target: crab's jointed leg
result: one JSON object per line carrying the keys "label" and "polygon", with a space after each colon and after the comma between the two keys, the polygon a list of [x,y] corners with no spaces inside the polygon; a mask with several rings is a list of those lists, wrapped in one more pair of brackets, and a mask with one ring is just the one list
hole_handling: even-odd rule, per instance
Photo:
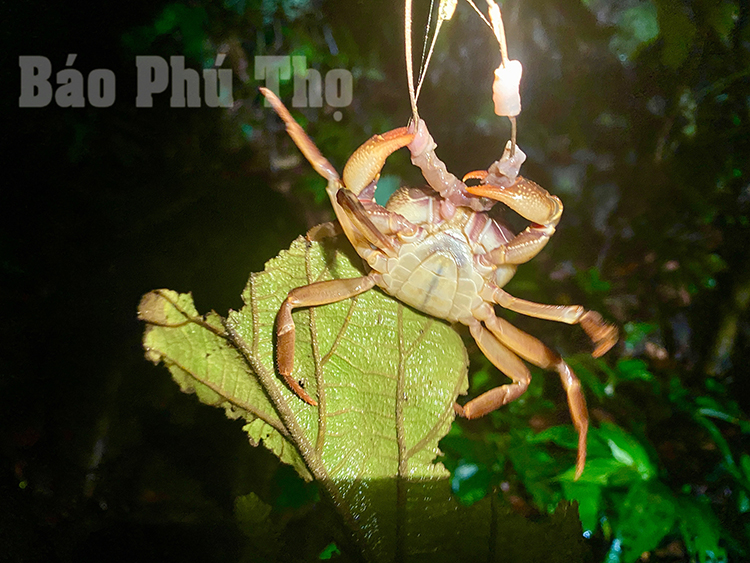
{"label": "crab's jointed leg", "polygon": [[[282,304],[276,318],[276,354],[278,370],[292,390],[302,399],[315,407],[317,403],[292,375],[294,368],[295,338],[295,327],[292,314],[293,310],[300,307],[311,307],[329,304],[354,297],[371,289],[376,285],[377,274],[372,274],[358,278],[326,280],[299,287],[291,290]],[[349,237],[355,248],[359,246],[379,255],[395,254],[395,245],[398,241],[387,238],[370,220],[362,204],[353,193],[342,187],[337,191],[337,200],[342,210],[339,216],[340,223],[349,225],[354,236]],[[335,234],[335,224],[327,223],[310,232],[311,237],[325,237]],[[408,224],[402,225],[407,233],[417,228],[404,220]],[[372,251],[369,245],[375,246],[376,250]]]}
{"label": "crab's jointed leg", "polygon": [[[518,176],[511,186],[501,186],[486,184],[467,187],[467,191],[473,195],[486,197],[502,202],[532,223],[527,229],[520,233],[509,242],[480,257],[486,265],[519,264],[527,262],[542,250],[554,233],[561,216],[563,208],[561,201],[534,182]],[[497,287],[491,287],[491,294],[485,297],[505,308],[528,316],[572,324],[579,324],[596,345],[593,356],[600,357],[616,343],[618,336],[616,327],[606,324],[599,313],[585,310],[582,306],[556,306],[540,304],[516,298]],[[475,172],[468,175],[474,178],[487,178],[488,172]]]}
{"label": "crab's jointed leg", "polygon": [[[518,356],[543,369],[557,371],[565,390],[573,422],[579,436],[576,470],[576,479],[582,472],[585,464],[586,452],[586,440],[588,428],[588,413],[580,382],[572,370],[560,356],[537,339],[518,329],[510,323],[494,315],[490,306],[486,305],[476,312],[477,320],[473,320],[468,324],[472,334],[481,350],[496,367],[513,380],[513,384],[508,384],[495,388],[472,400],[462,407],[456,407],[458,413],[471,419],[482,416],[517,398],[525,392],[531,379],[530,373]],[[486,329],[481,324],[479,320],[483,321]]]}
{"label": "crab's jointed leg", "polygon": [[518,329],[507,321],[493,314],[485,320],[485,324],[495,337],[511,350],[533,364],[543,369],[556,371],[560,378],[567,397],[571,417],[579,437],[576,467],[576,479],[582,472],[585,464],[586,454],[586,440],[588,428],[588,413],[580,382],[566,362],[560,356],[537,339]]}
{"label": "crab's jointed leg", "polygon": [[339,180],[339,175],[335,169],[331,164],[322,154],[301,126],[294,119],[276,94],[267,88],[261,87],[260,90],[265,97],[279,116],[284,121],[288,133],[294,142],[306,158],[320,175],[328,180],[329,184]]}
{"label": "crab's jointed leg", "polygon": [[319,242],[328,238],[332,238],[341,235],[343,232],[340,224],[336,221],[332,221],[313,226],[306,234],[306,240],[313,242]]}
{"label": "crab's jointed leg", "polygon": [[413,140],[414,135],[405,128],[399,128],[371,138],[356,150],[348,160],[343,173],[343,181],[331,164],[322,154],[304,130],[294,119],[284,105],[273,92],[265,88],[260,88],[261,92],[268,100],[276,112],[285,123],[287,131],[297,146],[318,173],[328,180],[327,192],[336,215],[345,233],[353,244],[364,243],[361,238],[387,251],[393,249],[389,242],[374,231],[378,231],[366,217],[366,213],[346,213],[340,199],[339,191],[343,188],[357,196],[376,181],[387,157],[398,149],[407,145]]}
{"label": "crab's jointed leg", "polygon": [[[408,132],[407,128],[403,127],[373,137],[367,141],[354,152],[345,166],[343,176],[346,187],[356,195],[377,178],[387,157],[396,150],[409,144],[414,139],[414,134]],[[288,133],[297,146],[318,173],[330,182],[327,190],[332,202],[336,205],[336,193],[341,185],[341,178],[329,161],[325,158],[304,130],[296,121],[278,97],[268,88],[260,88],[261,92],[284,122]]]}
{"label": "crab's jointed leg", "polygon": [[483,353],[499,370],[512,379],[513,383],[504,385],[494,388],[471,400],[462,406],[455,403],[454,408],[459,415],[469,419],[479,418],[518,398],[526,391],[531,380],[531,376],[529,370],[517,356],[501,343],[478,321],[473,321],[468,325],[472,336]]}
{"label": "crab's jointed leg", "polygon": [[430,134],[424,121],[420,119],[416,125],[412,123],[409,128],[415,130],[415,136],[408,146],[411,153],[411,160],[414,165],[420,168],[425,179],[433,190],[439,193],[442,198],[454,206],[462,206],[469,207],[473,210],[479,212],[490,209],[494,203],[474,197],[467,193],[466,186],[464,182],[447,170],[446,166],[437,156],[435,152],[437,145]]}
{"label": "crab's jointed leg", "polygon": [[[275,94],[266,88],[260,88],[262,93],[285,123],[287,131],[297,146],[318,173],[328,180],[327,192],[342,229],[359,253],[374,254],[379,257],[396,255],[398,240],[387,236],[396,233],[413,234],[418,228],[407,221],[385,211],[373,215],[379,225],[374,224],[363,204],[357,196],[376,181],[387,157],[396,150],[407,145],[415,136],[404,127],[380,135],[375,135],[354,152],[345,166],[342,183],[340,176]],[[282,304],[276,319],[277,351],[277,363],[279,372],[298,396],[311,405],[317,404],[292,375],[294,363],[295,330],[292,313],[295,308],[317,306],[332,303],[356,296],[372,288],[375,284],[375,277],[371,275],[358,278],[318,282],[291,290]],[[314,232],[314,236],[330,234],[331,228],[325,227]],[[373,190],[368,190],[362,197],[372,197]],[[379,226],[387,226],[386,233]]]}
{"label": "crab's jointed leg", "polygon": [[588,336],[596,346],[592,356],[597,358],[605,354],[618,341],[618,331],[616,327],[605,322],[600,314],[595,311],[590,311],[579,305],[566,306],[541,304],[514,297],[498,287],[492,287],[491,294],[486,297],[504,308],[527,316],[569,324],[580,324]]}
{"label": "crab's jointed leg", "polygon": [[369,275],[358,278],[328,280],[299,287],[291,290],[282,304],[276,318],[275,328],[277,339],[276,353],[278,370],[292,390],[302,399],[310,405],[316,406],[317,404],[292,375],[294,367],[295,337],[295,327],[292,315],[292,311],[297,308],[318,306],[333,303],[356,296],[373,288],[375,283]]}
{"label": "crab's jointed leg", "polygon": [[[370,219],[362,204],[352,192],[345,188],[341,188],[337,193],[336,199],[338,204],[342,207],[352,225],[360,232],[367,242],[381,250],[387,255],[391,257],[396,257],[396,250],[393,242],[380,231],[373,223]],[[356,246],[357,242],[351,241]]]}

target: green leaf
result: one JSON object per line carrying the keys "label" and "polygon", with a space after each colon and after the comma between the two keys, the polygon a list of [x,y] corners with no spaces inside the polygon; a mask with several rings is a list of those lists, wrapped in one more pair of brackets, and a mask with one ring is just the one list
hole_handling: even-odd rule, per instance
{"label": "green leaf", "polygon": [[560,488],[553,480],[554,476],[560,473],[566,466],[570,465],[573,472],[572,463],[568,464],[556,459],[544,448],[530,442],[524,434],[529,434],[529,432],[512,431],[513,439],[508,451],[508,455],[520,479],[538,507],[551,513],[563,498]]}
{"label": "green leaf", "polygon": [[670,490],[663,485],[656,483],[643,483],[631,488],[622,503],[618,508],[618,521],[615,527],[616,540],[622,547],[622,560],[626,563],[633,563],[645,552],[649,552],[657,547],[663,538],[673,529],[678,508],[676,500]]}
{"label": "green leaf", "polygon": [[453,473],[453,478],[451,484],[452,490],[463,504],[470,505],[477,502],[485,497],[489,488],[491,475],[486,466],[473,463],[460,462]]}
{"label": "green leaf", "polygon": [[647,365],[643,360],[637,359],[620,359],[617,363],[617,371],[621,380],[626,381],[638,380],[647,381],[653,380],[654,376],[648,369]]}
{"label": "green leaf", "polygon": [[234,498],[234,516],[240,530],[247,538],[252,548],[255,559],[263,558],[269,561],[276,560],[282,547],[279,535],[282,528],[271,516],[272,508],[254,493],[251,493]]}
{"label": "green leaf", "polygon": [[677,0],[657,0],[659,26],[662,31],[663,42],[662,63],[676,71],[686,60],[693,46],[697,30],[695,23],[691,20],[687,11],[687,7]]}
{"label": "green leaf", "polygon": [[249,494],[237,497],[234,505],[235,517],[240,524],[241,529],[246,531],[261,526],[268,521],[271,511],[271,506],[264,502],[254,493]]}
{"label": "green leaf", "polygon": [[[295,311],[296,335],[295,376],[318,401],[316,408],[299,399],[274,372],[274,319],[289,290],[315,281],[361,276],[347,240],[342,237],[315,244],[302,238],[267,264],[264,272],[252,275],[243,295],[245,307],[223,319],[213,312],[201,317],[189,296],[162,289],[144,295],[138,315],[149,324],[143,342],[149,360],[165,363],[184,392],[195,392],[201,401],[224,408],[228,416],[247,420],[244,428],[253,444],[262,443],[306,479],[314,479],[328,495],[365,559],[374,561],[413,560],[450,560],[458,555],[480,560],[495,559],[512,515],[504,514],[489,497],[467,508],[454,501],[447,470],[434,460],[439,452],[438,442],[448,431],[454,416],[453,404],[458,394],[467,390],[467,356],[459,335],[446,323],[419,313],[376,290],[334,304]],[[581,558],[580,530],[570,535],[575,513],[570,513],[551,530],[549,522],[514,522],[514,532],[520,537],[535,537],[541,528],[558,539],[546,549],[550,554],[561,545]],[[256,503],[260,523],[268,511],[252,497],[241,502]]]}
{"label": "green leaf", "polygon": [[569,425],[561,425],[545,429],[538,433],[533,435],[528,439],[529,443],[539,443],[550,442],[565,448],[575,450],[578,446],[578,436],[574,428]]}
{"label": "green leaf", "polygon": [[651,461],[647,452],[638,440],[613,423],[604,422],[598,430],[597,435],[608,444],[612,453],[613,457],[621,463],[635,469],[644,481],[651,479],[656,475],[656,469]]}
{"label": "green leaf", "polygon": [[742,490],[737,490],[737,500],[736,502],[737,510],[740,514],[745,514],[750,512],[750,497],[746,491]]}
{"label": "green leaf", "polygon": [[[548,428],[536,434],[533,434],[527,438],[527,442],[532,443],[552,443],[558,446],[571,450],[577,450],[578,444],[578,435],[573,426],[569,425],[561,425]],[[609,448],[605,441],[599,438],[598,429],[592,428],[589,432],[587,443],[588,461],[597,458],[608,458],[612,456]]]}
{"label": "green leaf", "polygon": [[604,360],[600,358],[593,358],[587,354],[579,354],[568,359],[568,363],[579,378],[585,389],[589,392],[593,392],[597,398],[601,399],[611,395],[614,391],[614,386],[602,381],[596,371],[610,376],[611,371]]}
{"label": "green leaf", "polygon": [[648,336],[658,330],[658,326],[656,323],[638,322],[629,322],[624,325],[625,337],[624,339],[626,348],[629,352],[631,352],[645,341]]}
{"label": "green leaf", "polygon": [[679,528],[687,549],[691,555],[697,555],[700,562],[704,563],[716,561],[726,561],[726,551],[719,544],[721,533],[721,527],[710,506],[690,498],[679,498]]}
{"label": "green leaf", "polygon": [[327,560],[336,557],[342,553],[339,550],[337,545],[333,542],[329,543],[320,554],[319,557],[320,560]]}
{"label": "green leaf", "polygon": [[[588,460],[582,474],[578,481],[582,484],[588,484],[602,486],[616,486],[626,484],[632,482],[635,474],[630,468],[618,460],[610,458],[597,458]],[[558,477],[558,480],[564,483],[571,483],[575,481],[575,468],[571,467]]]}
{"label": "green leaf", "polygon": [[584,531],[590,535],[595,532],[598,527],[599,513],[601,509],[602,499],[602,487],[596,484],[578,481],[574,482],[563,482],[563,488],[566,499],[570,500],[574,500],[578,502],[579,515]]}
{"label": "green leaf", "polygon": [[709,21],[711,26],[717,33],[723,41],[729,41],[731,32],[739,18],[739,5],[735,2],[726,0],[712,1],[703,3],[709,9]]}
{"label": "green leaf", "polygon": [[302,458],[292,444],[288,431],[252,370],[226,334],[221,317],[213,312],[203,317],[195,309],[191,295],[178,293],[168,290],[157,290],[144,295],[139,308],[139,318],[149,323],[144,338],[146,357],[154,363],[163,362],[169,369],[175,381],[184,393],[196,393],[200,401],[210,405],[224,408],[228,417],[234,419],[242,417],[249,422],[244,428],[254,446],[261,442],[284,462],[290,464],[308,481],[312,478]]}
{"label": "green leaf", "polygon": [[611,290],[611,283],[602,279],[598,268],[593,267],[585,271],[577,272],[576,279],[579,285],[587,294],[600,293],[605,293]]}
{"label": "green leaf", "polygon": [[743,414],[736,403],[732,401],[719,401],[714,397],[705,395],[695,397],[696,414],[722,420],[729,423],[738,425],[743,434],[750,432],[750,421],[746,420]]}
{"label": "green leaf", "polygon": [[460,338],[448,324],[415,312],[378,291],[371,291],[352,300],[295,312],[297,332],[294,376],[306,381],[307,391],[318,398],[319,407],[309,406],[287,389],[274,372],[273,322],[282,301],[290,289],[316,281],[362,275],[338,246],[308,243],[301,237],[285,252],[268,263],[265,272],[253,275],[242,297],[247,305],[224,321],[213,312],[202,318],[195,309],[190,296],[162,290],[146,295],[140,308],[141,318],[151,323],[143,342],[151,361],[164,361],[183,391],[195,391],[202,402],[223,407],[231,418],[242,417],[248,421],[244,428],[253,444],[261,442],[304,477],[322,483],[356,534],[368,535],[378,528],[379,516],[388,505],[396,506],[396,481],[381,481],[377,498],[367,498],[365,481],[398,478],[414,480],[449,477],[442,465],[432,463],[438,452],[437,442],[448,430],[453,418],[453,403],[459,392],[466,389],[467,356]]}
{"label": "green leaf", "polygon": [[198,62],[202,62],[204,45],[206,38],[205,27],[208,21],[208,16],[204,7],[198,6],[190,6],[175,2],[165,6],[151,25],[135,28],[122,35],[122,43],[130,50],[139,54],[152,50],[152,44],[157,37],[170,34],[174,34],[182,43],[185,54]]}
{"label": "green leaf", "polygon": [[659,24],[657,20],[657,10],[652,2],[648,1],[639,4],[621,13],[617,23],[618,31],[612,38],[610,42],[610,50],[614,52],[621,61],[631,60],[642,47],[652,42],[659,35]]}
{"label": "green leaf", "polygon": [[[588,457],[584,471],[580,478],[579,483],[611,487],[630,485],[655,478],[656,470],[645,449],[635,438],[614,424],[605,422],[601,426],[590,430],[588,441]],[[547,439],[567,448],[573,448],[572,434],[563,430],[562,426],[559,430],[552,428],[542,432],[533,439],[538,440]],[[556,478],[564,484],[575,482],[575,469],[571,467]],[[575,499],[565,496],[571,500]]]}
{"label": "green leaf", "polygon": [[740,466],[743,472],[745,478],[748,483],[750,483],[750,455],[746,454],[742,454],[740,458]]}

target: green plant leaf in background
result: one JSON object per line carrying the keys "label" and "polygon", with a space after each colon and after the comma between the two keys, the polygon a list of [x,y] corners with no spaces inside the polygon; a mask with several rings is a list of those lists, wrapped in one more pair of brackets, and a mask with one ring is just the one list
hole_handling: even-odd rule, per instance
{"label": "green plant leaf in background", "polygon": [[[644,553],[653,551],[669,536],[680,535],[689,553],[703,563],[709,561],[726,561],[726,550],[720,546],[720,525],[708,502],[689,495],[689,490],[677,495],[658,478],[657,468],[644,445],[634,436],[612,422],[604,422],[598,427],[592,429],[589,438],[589,458],[580,480],[574,481],[574,470],[568,470],[556,477],[537,471],[537,476],[524,471],[521,476],[527,488],[532,494],[550,489],[550,483],[555,481],[561,484],[565,499],[578,502],[578,509],[585,534],[588,538],[597,531],[601,522],[613,535],[609,550],[604,560],[607,563],[633,563]],[[556,426],[540,432],[527,441],[527,448],[541,445],[546,442],[572,450],[576,448],[574,431],[566,426]],[[545,455],[535,450],[535,455]]]}
{"label": "green plant leaf in background", "polygon": [[[347,241],[342,237],[319,243],[300,238],[267,265],[264,272],[252,275],[243,295],[245,307],[223,319],[213,312],[201,317],[189,296],[161,289],[143,297],[138,316],[149,324],[143,341],[149,360],[165,363],[184,392],[195,392],[203,403],[223,407],[230,418],[242,417],[252,444],[262,443],[306,479],[314,479],[325,490],[366,560],[435,560],[437,552],[494,560],[505,526],[497,507],[488,499],[471,507],[460,506],[451,496],[449,472],[433,459],[439,454],[438,442],[448,431],[454,416],[453,402],[467,387],[467,357],[461,338],[448,324],[414,311],[376,290],[328,306],[298,310],[294,314],[297,331],[294,375],[318,401],[318,407],[309,406],[289,390],[274,370],[274,320],[281,303],[290,289],[317,281],[360,276]],[[567,534],[556,543],[569,546],[566,553],[581,553],[581,537],[575,511],[565,511],[556,533]],[[243,521],[251,521],[247,508],[260,507],[254,519],[266,526],[267,509],[254,497],[242,497],[239,506]],[[516,534],[536,534],[541,524],[529,522],[524,527],[515,522]],[[447,538],[443,531],[456,531]]]}
{"label": "green plant leaf in background", "polygon": [[680,498],[678,506],[680,517],[679,527],[683,538],[689,551],[698,554],[700,563],[726,561],[727,554],[725,549],[720,544],[721,526],[713,511],[705,503],[694,499]]}
{"label": "green plant leaf in background", "polygon": [[657,0],[657,6],[659,25],[662,31],[663,42],[662,61],[669,68],[676,70],[684,63],[693,47],[697,30],[695,23],[691,19],[687,7],[676,0]]}
{"label": "green plant leaf in background", "polygon": [[638,4],[620,13],[617,22],[617,31],[610,40],[610,50],[617,55],[621,61],[632,60],[642,47],[654,41],[659,36],[659,24],[657,20],[657,9],[653,2],[647,1]]}
{"label": "green plant leaf in background", "polygon": [[202,61],[206,37],[205,26],[209,19],[205,7],[189,5],[174,2],[165,6],[152,25],[138,27],[123,35],[122,40],[124,46],[132,52],[137,53],[146,52],[156,39],[165,35],[180,35],[184,48],[184,54],[196,61]]}
{"label": "green plant leaf in background", "polygon": [[635,562],[644,552],[654,549],[666,534],[670,532],[675,522],[677,511],[677,506],[671,493],[665,486],[659,483],[645,483],[630,489],[620,508],[618,521],[615,527],[616,540],[622,547],[623,561],[627,563]]}

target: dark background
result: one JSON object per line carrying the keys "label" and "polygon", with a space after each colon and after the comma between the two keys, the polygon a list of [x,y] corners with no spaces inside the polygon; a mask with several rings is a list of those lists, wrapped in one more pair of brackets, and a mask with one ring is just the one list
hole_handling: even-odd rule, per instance
{"label": "dark background", "polygon": [[[193,292],[199,311],[237,309],[247,276],[312,225],[330,218],[318,180],[304,163],[286,170],[278,164],[293,152],[273,114],[262,107],[251,73],[254,54],[307,54],[309,66],[353,70],[354,100],[336,123],[329,108],[299,110],[309,131],[340,171],[348,154],[370,135],[407,123],[409,112],[402,53],[402,7],[399,2],[344,2],[278,3],[264,16],[258,4],[74,3],[47,5],[23,2],[3,4],[3,182],[0,203],[0,561],[237,560],[244,542],[231,514],[234,496],[253,491],[305,523],[297,532],[311,535],[324,526],[295,510],[317,495],[263,449],[249,448],[238,423],[180,393],[165,371],[144,361],[136,310],[141,294],[158,287]],[[749,8],[741,1],[730,24],[722,24],[712,1],[657,2],[660,34],[628,51],[634,32],[622,14],[638,2],[533,1],[508,3],[506,18],[511,54],[525,65],[519,141],[529,157],[523,173],[562,197],[567,209],[554,241],[508,288],[513,294],[542,302],[582,302],[630,331],[611,357],[641,357],[656,375],[670,373],[700,394],[709,378],[745,413],[748,409],[750,246]],[[490,111],[489,86],[498,55],[492,40],[464,3],[440,42],[419,104],[449,168],[457,173],[484,167],[498,157],[508,125]],[[186,55],[191,66],[219,48],[229,48],[238,105],[234,110],[170,108],[163,94],[152,109],[135,108],[135,55]],[[702,445],[665,407],[641,408],[631,395],[612,414],[620,424],[641,420],[666,472],[702,486],[729,523],[738,554],[749,523],[721,481],[710,480],[720,456]],[[41,55],[51,59],[54,75],[74,52],[78,71],[111,68],[117,77],[117,102],[111,108],[19,108],[19,55]],[[567,354],[586,348],[584,336],[541,323],[521,324]],[[398,155],[388,172],[419,182],[405,155]],[[722,428],[735,451],[747,450],[747,436],[729,426]],[[169,6],[183,24],[152,31]],[[420,52],[420,24],[415,24],[415,53]],[[248,62],[249,81],[241,81],[242,60]],[[646,325],[648,337],[631,337]]]}

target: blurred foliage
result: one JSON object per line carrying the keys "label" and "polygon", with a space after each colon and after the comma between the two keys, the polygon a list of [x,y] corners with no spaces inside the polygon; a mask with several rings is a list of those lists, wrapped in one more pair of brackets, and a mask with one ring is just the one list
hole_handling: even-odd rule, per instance
{"label": "blurred foliage", "polygon": [[[635,561],[645,552],[653,552],[659,558],[660,546],[670,546],[670,554],[661,549],[662,556],[675,556],[676,552],[703,561],[727,561],[727,544],[738,556],[744,554],[745,530],[736,526],[748,511],[747,494],[748,489],[747,454],[729,444],[715,421],[723,421],[735,427],[735,431],[746,435],[750,428],[734,401],[727,400],[721,389],[706,389],[695,398],[684,388],[675,373],[668,374],[662,384],[640,359],[622,359],[613,370],[603,361],[575,355],[570,363],[588,390],[591,411],[603,421],[589,433],[589,456],[583,476],[576,482],[571,464],[578,439],[571,425],[549,426],[540,431],[524,426],[524,420],[540,425],[556,408],[543,398],[537,381],[536,399],[528,398],[492,415],[492,431],[477,433],[456,425],[441,443],[453,476],[453,490],[466,502],[474,502],[492,491],[499,491],[528,514],[553,510],[561,500],[577,501],[585,537],[596,538],[609,546],[603,561]],[[616,405],[628,397],[661,407],[661,426],[679,422],[685,427],[671,430],[680,434],[655,445],[647,434],[655,422],[623,420],[631,426],[630,432],[612,421],[615,411],[633,412],[637,405]],[[722,453],[710,473],[687,475],[669,471],[666,463],[683,457],[696,438],[701,449]],[[730,505],[706,492],[710,488],[722,493],[732,491]],[[520,485],[533,502],[531,507],[519,492]],[[727,511],[734,513],[734,523],[727,518]],[[632,397],[634,385],[641,397]],[[659,412],[650,408],[649,419]],[[682,447],[682,452],[669,451]]]}
{"label": "blurred foliage", "polygon": [[[307,227],[330,218],[318,178],[298,156],[272,112],[261,105],[252,69],[255,55],[305,55],[311,69],[347,68],[354,75],[355,100],[335,122],[332,107],[295,109],[295,115],[339,170],[354,149],[372,134],[405,124],[409,114],[403,64],[400,2],[228,0],[217,2],[113,5],[110,11],[14,4],[7,37],[21,53],[60,57],[76,51],[83,66],[110,68],[119,61],[117,106],[110,111],[26,111],[7,129],[18,134],[17,162],[33,189],[2,193],[4,209],[32,210],[7,218],[0,243],[3,309],[13,321],[3,326],[3,453],[10,461],[1,486],[9,508],[0,515],[0,532],[9,560],[102,560],[117,546],[121,559],[221,560],[272,555],[276,538],[316,548],[317,557],[347,560],[346,539],[334,535],[338,522],[318,492],[261,449],[248,449],[237,427],[178,393],[160,371],[143,368],[132,310],[142,292],[159,285],[191,290],[220,311],[235,306],[245,278]],[[566,209],[554,240],[507,287],[513,295],[547,303],[578,303],[600,311],[623,326],[623,343],[602,361],[573,355],[586,345],[580,331],[514,316],[512,321],[564,353],[584,384],[593,420],[586,473],[579,482],[570,482],[573,436],[560,388],[538,372],[525,398],[482,420],[455,424],[441,444],[454,493],[466,503],[497,502],[517,517],[536,520],[566,500],[575,500],[594,561],[742,561],[750,550],[750,474],[747,367],[750,349],[750,6],[740,0],[506,0],[504,10],[511,55],[525,64],[518,142],[529,156],[523,173],[561,197]],[[439,145],[438,153],[454,173],[485,167],[496,159],[508,126],[493,115],[488,91],[498,58],[493,40],[463,3],[439,40],[419,107]],[[228,111],[176,111],[157,104],[153,112],[133,111],[133,56],[186,54],[196,67],[211,65],[217,51],[230,53],[236,105]],[[502,379],[472,348],[471,396]],[[384,174],[407,184],[421,181],[403,153],[390,158]],[[282,100],[291,98],[293,86],[281,84]],[[425,5],[417,5],[417,21],[425,21]],[[508,549],[522,549],[507,536]],[[17,109],[16,91],[7,106]]]}

